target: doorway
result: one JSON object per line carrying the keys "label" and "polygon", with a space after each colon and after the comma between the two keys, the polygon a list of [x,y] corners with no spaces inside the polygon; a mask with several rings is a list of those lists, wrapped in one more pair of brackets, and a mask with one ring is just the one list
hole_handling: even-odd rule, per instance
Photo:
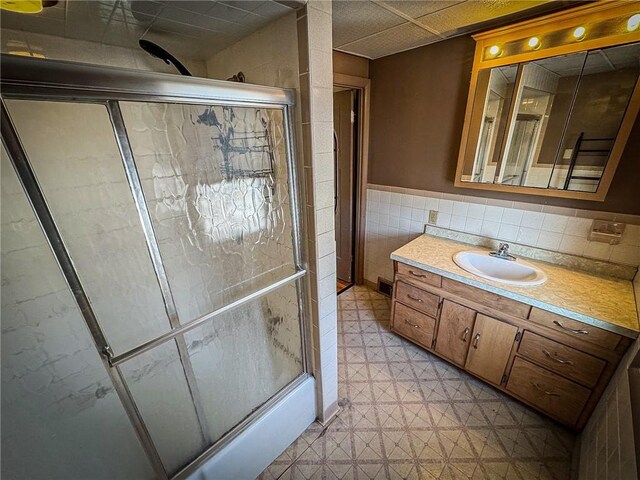
{"label": "doorway", "polygon": [[356,223],[358,159],[359,145],[359,116],[360,90],[353,88],[335,86],[333,96],[334,139],[335,187],[335,220],[337,279],[337,292],[340,293],[355,284]]}

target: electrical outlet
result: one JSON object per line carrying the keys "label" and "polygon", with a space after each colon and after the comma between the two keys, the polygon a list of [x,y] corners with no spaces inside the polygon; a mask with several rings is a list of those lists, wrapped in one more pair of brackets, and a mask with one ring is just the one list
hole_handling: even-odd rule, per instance
{"label": "electrical outlet", "polygon": [[428,223],[434,225],[438,224],[437,223],[438,215],[438,211],[436,210],[429,210]]}

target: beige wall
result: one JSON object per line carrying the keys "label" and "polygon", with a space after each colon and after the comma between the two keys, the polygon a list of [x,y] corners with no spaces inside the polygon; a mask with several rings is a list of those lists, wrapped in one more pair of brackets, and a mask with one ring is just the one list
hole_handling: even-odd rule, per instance
{"label": "beige wall", "polygon": [[475,44],[471,37],[463,36],[371,61],[370,76],[372,84],[369,183],[522,202],[622,213],[640,214],[640,203],[636,194],[640,189],[640,164],[637,160],[637,153],[640,149],[640,118],[636,122],[605,202],[582,201],[501,193],[459,188],[453,186],[471,74]]}
{"label": "beige wall", "polygon": [[334,50],[333,53],[333,72],[341,74],[366,78],[369,78],[369,70],[370,60],[366,58],[345,53]]}

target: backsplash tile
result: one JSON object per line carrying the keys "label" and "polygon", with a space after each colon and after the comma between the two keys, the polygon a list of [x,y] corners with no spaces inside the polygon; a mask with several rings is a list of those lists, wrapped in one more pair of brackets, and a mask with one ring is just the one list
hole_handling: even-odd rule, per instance
{"label": "backsplash tile", "polygon": [[[429,209],[438,211],[437,226],[463,232],[477,234],[508,242],[515,242],[548,250],[634,266],[640,265],[640,216],[622,215],[507,201],[375,185],[368,185],[367,196],[365,257],[365,279],[371,282],[377,282],[378,277],[393,279],[392,262],[389,257],[390,253],[422,233],[429,216]],[[615,219],[627,224],[620,245],[611,245],[589,241],[588,237],[593,218]]]}

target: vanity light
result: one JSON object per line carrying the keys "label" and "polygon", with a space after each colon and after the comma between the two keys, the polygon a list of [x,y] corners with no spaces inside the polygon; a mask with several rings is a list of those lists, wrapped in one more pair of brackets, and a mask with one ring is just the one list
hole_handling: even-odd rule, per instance
{"label": "vanity light", "polygon": [[637,30],[640,25],[640,14],[635,14],[630,17],[629,18],[627,22],[627,30],[630,32]]}
{"label": "vanity light", "polygon": [[537,37],[531,37],[528,42],[529,47],[533,48],[531,49],[536,49],[540,48],[541,44],[540,39]]}
{"label": "vanity light", "polygon": [[575,29],[573,33],[573,37],[577,40],[579,41],[585,38],[586,34],[586,30],[585,27],[581,26]]}
{"label": "vanity light", "polygon": [[501,50],[499,46],[497,45],[493,45],[488,50],[490,55],[495,56],[499,55],[501,52]]}

